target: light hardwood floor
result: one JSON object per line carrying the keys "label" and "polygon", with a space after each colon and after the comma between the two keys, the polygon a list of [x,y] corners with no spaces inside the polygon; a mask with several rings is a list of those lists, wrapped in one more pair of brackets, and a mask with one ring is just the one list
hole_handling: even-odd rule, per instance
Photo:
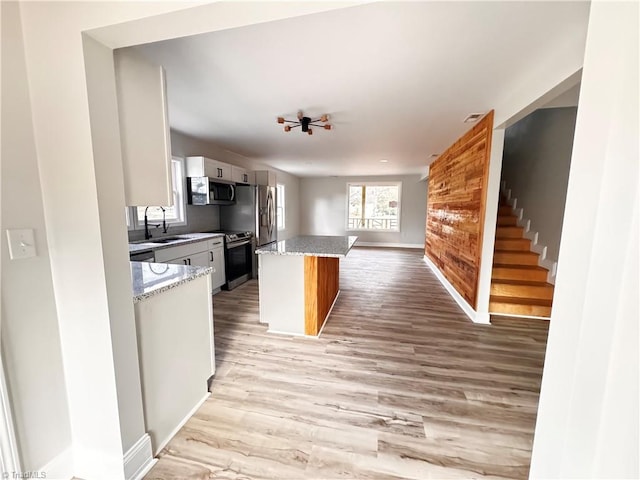
{"label": "light hardwood floor", "polygon": [[270,335],[258,321],[257,283],[251,281],[231,292],[223,292],[213,297],[217,371],[210,397],[161,453],[159,461],[145,479],[400,479],[497,478],[522,479],[527,478],[547,335],[547,322],[500,319],[493,326],[471,324],[423,262],[421,251],[355,248],[340,264],[341,293],[320,339]]}

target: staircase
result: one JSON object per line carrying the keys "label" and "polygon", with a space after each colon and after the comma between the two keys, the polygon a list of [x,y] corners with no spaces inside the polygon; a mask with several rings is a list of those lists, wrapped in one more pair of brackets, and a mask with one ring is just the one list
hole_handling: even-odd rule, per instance
{"label": "staircase", "polygon": [[518,220],[511,207],[503,201],[499,206],[492,274],[491,291],[489,311],[496,314],[521,316],[550,317],[554,286],[547,281],[548,270],[538,265],[539,255],[531,250],[531,241],[524,237],[524,229],[517,224]]}

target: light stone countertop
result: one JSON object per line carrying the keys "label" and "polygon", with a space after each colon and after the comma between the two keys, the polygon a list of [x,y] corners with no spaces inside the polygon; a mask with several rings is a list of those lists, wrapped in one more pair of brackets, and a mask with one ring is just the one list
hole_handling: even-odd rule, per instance
{"label": "light stone countertop", "polygon": [[313,256],[324,257],[345,257],[356,241],[358,236],[298,236],[289,239],[273,243],[256,249],[256,254]]}
{"label": "light stone countertop", "polygon": [[[213,238],[225,236],[221,233],[187,233],[185,234],[167,235],[164,237],[152,237],[151,239],[140,242],[129,243],[129,254],[148,252],[171,247],[193,243]],[[154,240],[161,240],[165,237],[180,237],[173,241],[166,243],[154,243]]]}
{"label": "light stone countertop", "polygon": [[130,262],[132,280],[133,302],[137,303],[145,299],[210,273],[214,270],[210,267],[201,267],[172,264],[141,262]]}

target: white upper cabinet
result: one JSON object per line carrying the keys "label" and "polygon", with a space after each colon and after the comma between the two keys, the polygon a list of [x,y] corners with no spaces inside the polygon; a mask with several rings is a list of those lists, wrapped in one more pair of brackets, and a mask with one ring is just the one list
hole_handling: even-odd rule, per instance
{"label": "white upper cabinet", "polygon": [[129,50],[117,50],[114,54],[121,142],[123,161],[126,206],[144,206],[149,205],[168,206],[173,203],[170,132],[168,117],[165,74],[163,67],[149,62]]}
{"label": "white upper cabinet", "polygon": [[254,173],[246,170],[240,167],[232,166],[232,178],[234,182],[244,184],[248,184],[250,185],[255,184],[255,177]]}
{"label": "white upper cabinet", "polygon": [[255,184],[260,185],[276,186],[276,173],[272,171],[268,171],[255,171]]}
{"label": "white upper cabinet", "polygon": [[186,177],[207,177],[223,183],[235,183],[233,172],[234,166],[221,162],[207,158],[203,156],[190,156],[186,158]]}

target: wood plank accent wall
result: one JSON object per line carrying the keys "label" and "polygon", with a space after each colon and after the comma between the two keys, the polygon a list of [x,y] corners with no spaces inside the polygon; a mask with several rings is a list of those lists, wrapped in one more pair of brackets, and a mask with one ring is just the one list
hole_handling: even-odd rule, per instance
{"label": "wood plank accent wall", "polygon": [[480,266],[488,173],[493,125],[493,110],[480,120],[476,125],[453,144],[432,163],[429,170],[426,233],[425,253],[460,294],[472,307],[476,308],[478,281]]}
{"label": "wood plank accent wall", "polygon": [[304,256],[305,308],[305,335],[318,335],[333,303],[338,293],[339,287],[339,258],[329,257]]}

